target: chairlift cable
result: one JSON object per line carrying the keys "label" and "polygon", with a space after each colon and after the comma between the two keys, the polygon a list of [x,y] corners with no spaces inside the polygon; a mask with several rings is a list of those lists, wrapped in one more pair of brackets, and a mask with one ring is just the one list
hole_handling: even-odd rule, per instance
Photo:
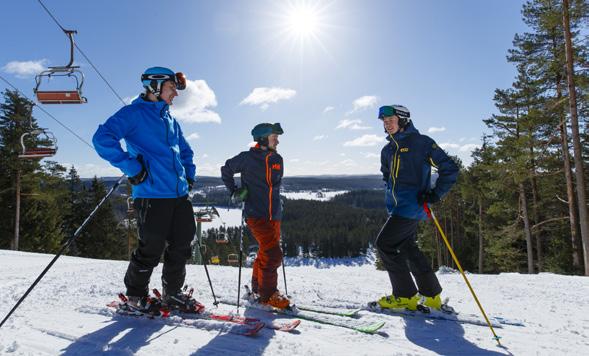
{"label": "chairlift cable", "polygon": [[[42,107],[38,105],[34,106],[43,112],[72,134],[84,143],[94,151],[94,147],[71,129],[56,118]],[[3,81],[12,88],[20,95],[24,97],[28,100],[32,102],[34,102],[34,101],[24,94],[17,88],[7,80],[1,75],[0,74],[0,79]]]}

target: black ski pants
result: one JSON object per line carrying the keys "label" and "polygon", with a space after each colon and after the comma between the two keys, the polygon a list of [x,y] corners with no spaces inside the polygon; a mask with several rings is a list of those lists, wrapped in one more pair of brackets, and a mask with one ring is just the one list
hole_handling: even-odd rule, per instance
{"label": "black ski pants", "polygon": [[178,198],[138,198],[134,200],[134,205],[137,215],[138,232],[139,236],[138,246],[133,253],[124,280],[127,290],[127,295],[134,296],[147,296],[149,292],[149,282],[153,270],[158,264],[164,252],[164,263],[162,275],[162,283],[164,292],[169,294],[178,292],[183,286],[186,272],[185,267],[187,259],[191,257],[191,244],[196,230],[191,202],[185,196]]}
{"label": "black ski pants", "polygon": [[416,240],[418,220],[409,219],[398,216],[392,215],[388,219],[377,236],[375,243],[381,259],[388,273],[392,286],[394,297],[411,297],[418,292],[422,295],[432,297],[442,292],[442,289],[437,278],[430,265],[429,261],[417,245]]}

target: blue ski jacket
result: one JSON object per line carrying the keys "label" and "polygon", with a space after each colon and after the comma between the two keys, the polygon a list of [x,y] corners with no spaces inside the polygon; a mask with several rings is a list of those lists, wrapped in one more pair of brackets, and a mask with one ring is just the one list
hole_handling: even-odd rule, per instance
{"label": "blue ski jacket", "polygon": [[[135,176],[141,172],[142,166],[137,157],[141,155],[148,175],[146,180],[132,188],[134,198],[173,198],[188,195],[188,180],[195,181],[196,166],[192,163],[194,154],[184,137],[178,122],[170,114],[168,104],[163,101],[153,102],[145,100],[140,96],[129,105],[122,108],[103,124],[99,126],[93,137],[93,144],[98,154],[129,177]],[[120,143],[120,139],[125,140],[127,151],[123,150]]]}
{"label": "blue ski jacket", "polygon": [[225,164],[221,169],[222,179],[228,190],[232,193],[238,188],[234,179],[234,174],[241,173],[241,184],[248,189],[248,193],[245,203],[245,214],[247,218],[262,218],[279,221],[282,219],[282,209],[280,199],[280,187],[283,174],[283,159],[277,152],[269,150],[263,150],[257,145],[248,151],[241,152],[236,156],[227,160]]}
{"label": "blue ski jacket", "polygon": [[[423,135],[422,136],[410,121],[403,131],[387,137],[388,143],[381,151],[381,171],[386,184],[385,191],[385,202],[389,215],[396,215],[410,219],[423,220],[427,219],[427,215],[424,210],[418,203],[418,195],[431,190],[441,198],[450,190],[457,180],[459,169],[455,163],[430,137]],[[431,189],[431,166],[437,168],[438,176],[435,187]]]}

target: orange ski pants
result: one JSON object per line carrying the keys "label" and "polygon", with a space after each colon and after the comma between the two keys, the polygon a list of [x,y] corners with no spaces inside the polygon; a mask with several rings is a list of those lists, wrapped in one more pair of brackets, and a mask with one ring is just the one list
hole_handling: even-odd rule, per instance
{"label": "orange ski pants", "polygon": [[252,290],[260,295],[261,301],[266,301],[277,289],[277,268],[281,265],[282,257],[282,251],[280,247],[280,221],[274,221],[262,218],[248,218],[246,221],[249,228],[259,245],[257,256],[253,264],[252,283]]}

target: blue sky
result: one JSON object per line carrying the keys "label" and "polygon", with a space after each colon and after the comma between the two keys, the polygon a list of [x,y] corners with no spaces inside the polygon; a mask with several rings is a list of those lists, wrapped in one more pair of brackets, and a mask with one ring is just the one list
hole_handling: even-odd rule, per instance
{"label": "blue sky", "polygon": [[[354,174],[379,174],[379,154],[385,138],[381,122],[376,118],[379,105],[395,103],[407,106],[416,127],[466,163],[486,129],[481,121],[496,112],[492,100],[494,89],[510,87],[516,71],[505,59],[514,35],[527,30],[521,19],[521,0],[326,1],[150,1],[58,1],[44,0],[45,4],[65,27],[78,30],[77,43],[122,97],[128,100],[141,92],[140,75],[146,67],[165,66],[185,73],[190,81],[189,86],[175,102],[174,111],[196,155],[197,175],[220,176],[219,167],[230,157],[246,149],[251,140],[250,129],[259,122],[280,122],[286,133],[280,137],[279,151],[285,160],[285,175]],[[44,66],[63,65],[67,62],[69,47],[66,37],[35,0],[4,2],[0,18],[4,46],[0,54],[0,73],[31,98],[35,72]],[[90,143],[95,129],[122,105],[80,54],[76,52],[76,60],[86,75],[84,94],[88,99],[88,104],[43,107]],[[40,111],[35,111],[40,126],[49,128],[59,139],[59,150],[54,160],[67,165],[74,164],[82,177],[120,175],[92,150]]]}

